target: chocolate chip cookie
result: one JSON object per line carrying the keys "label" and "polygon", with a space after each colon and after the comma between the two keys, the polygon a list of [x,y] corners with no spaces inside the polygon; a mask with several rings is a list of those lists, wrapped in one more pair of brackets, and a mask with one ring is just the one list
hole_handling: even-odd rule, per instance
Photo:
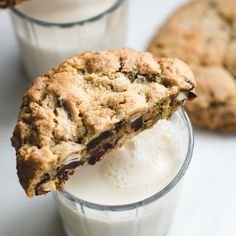
{"label": "chocolate chip cookie", "polygon": [[64,183],[79,165],[94,164],[110,151],[123,145],[126,140],[131,138],[147,128],[151,128],[158,120],[168,118],[189,99],[193,99],[195,95],[192,91],[195,86],[193,75],[188,66],[177,59],[157,59],[147,52],[140,52],[130,49],[115,49],[101,52],[89,51],[69,59],[44,75],[37,78],[27,90],[24,96],[17,123],[12,138],[12,145],[16,148],[18,174],[20,182],[26,193],[29,197],[46,193],[63,187]]}
{"label": "chocolate chip cookie", "polygon": [[192,103],[187,104],[186,107],[189,112],[192,121],[196,126],[226,133],[236,133],[236,0],[197,0],[189,3],[177,10],[161,28],[150,43],[149,50],[155,55],[161,57],[177,57],[189,64],[195,75],[197,86],[196,90],[199,97]]}

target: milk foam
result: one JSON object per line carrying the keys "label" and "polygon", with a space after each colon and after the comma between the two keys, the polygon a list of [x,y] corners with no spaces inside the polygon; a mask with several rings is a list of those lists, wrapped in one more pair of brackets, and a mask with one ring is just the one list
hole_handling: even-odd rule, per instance
{"label": "milk foam", "polygon": [[70,192],[74,195],[85,200],[96,203],[113,205],[126,204],[142,200],[153,195],[165,187],[176,175],[180,168],[183,161],[183,148],[180,141],[180,135],[181,131],[176,128],[170,121],[159,121],[153,128],[142,133],[127,143],[121,148],[108,154],[106,158],[98,163],[94,166],[87,166],[79,168],[73,176],[71,177],[66,186],[66,190]]}

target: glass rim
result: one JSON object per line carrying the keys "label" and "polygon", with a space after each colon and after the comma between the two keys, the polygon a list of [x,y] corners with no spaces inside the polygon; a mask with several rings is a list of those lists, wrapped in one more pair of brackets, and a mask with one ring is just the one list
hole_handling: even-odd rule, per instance
{"label": "glass rim", "polygon": [[192,126],[189,118],[186,112],[182,107],[179,111],[180,114],[186,123],[189,136],[188,141],[188,149],[183,163],[180,169],[174,178],[173,178],[171,182],[161,190],[149,197],[143,200],[128,204],[118,205],[109,205],[93,203],[79,198],[75,196],[66,190],[64,189],[59,189],[55,192],[61,194],[68,199],[73,202],[75,202],[82,205],[94,210],[104,211],[125,211],[132,210],[141,206],[144,206],[149,204],[157,200],[158,200],[164,196],[174,188],[179,182],[185,174],[191,161],[192,157],[193,150],[194,144],[194,138]]}
{"label": "glass rim", "polygon": [[67,28],[72,27],[76,25],[84,25],[84,24],[96,21],[103,17],[103,16],[116,10],[121,4],[121,3],[125,1],[126,0],[116,0],[114,4],[110,7],[104,11],[92,17],[90,17],[84,20],[77,21],[65,23],[56,23],[40,20],[36,19],[32,17],[28,16],[21,11],[14,7],[9,9],[11,10],[11,11],[20,17],[24,19],[39,25],[49,27],[56,27]]}

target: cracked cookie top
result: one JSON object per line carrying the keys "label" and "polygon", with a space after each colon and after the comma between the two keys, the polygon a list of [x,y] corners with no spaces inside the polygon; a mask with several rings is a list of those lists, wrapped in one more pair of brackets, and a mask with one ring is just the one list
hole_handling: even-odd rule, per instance
{"label": "cracked cookie top", "polygon": [[[18,148],[27,143],[34,144],[40,147],[53,145],[62,140],[75,142],[79,143],[81,139],[86,139],[88,132],[93,133],[99,132],[106,129],[114,123],[122,119],[127,116],[136,116],[136,111],[145,110],[145,104],[161,101],[167,91],[166,87],[158,83],[149,83],[159,79],[158,75],[169,77],[169,83],[175,84],[184,90],[188,90],[193,87],[194,81],[192,77],[192,73],[185,64],[176,59],[164,59],[156,60],[150,53],[138,52],[131,49],[115,49],[110,51],[98,52],[86,52],[78,56],[71,58],[61,65],[35,80],[24,95],[19,118],[21,135],[14,140],[14,146]],[[171,67],[174,63],[176,67]]]}

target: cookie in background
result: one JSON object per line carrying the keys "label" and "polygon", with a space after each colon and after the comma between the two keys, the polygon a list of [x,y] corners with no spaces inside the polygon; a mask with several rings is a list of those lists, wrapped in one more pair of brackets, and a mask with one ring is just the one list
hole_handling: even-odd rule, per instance
{"label": "cookie in background", "polygon": [[195,75],[197,86],[196,90],[199,98],[185,106],[194,125],[203,128],[224,133],[236,133],[236,82],[235,78],[236,74],[236,47],[235,32],[236,19],[235,15],[236,9],[236,5],[234,0],[201,0],[188,3],[176,11],[158,31],[150,43],[149,50],[155,55],[159,57],[176,57],[189,64]]}

